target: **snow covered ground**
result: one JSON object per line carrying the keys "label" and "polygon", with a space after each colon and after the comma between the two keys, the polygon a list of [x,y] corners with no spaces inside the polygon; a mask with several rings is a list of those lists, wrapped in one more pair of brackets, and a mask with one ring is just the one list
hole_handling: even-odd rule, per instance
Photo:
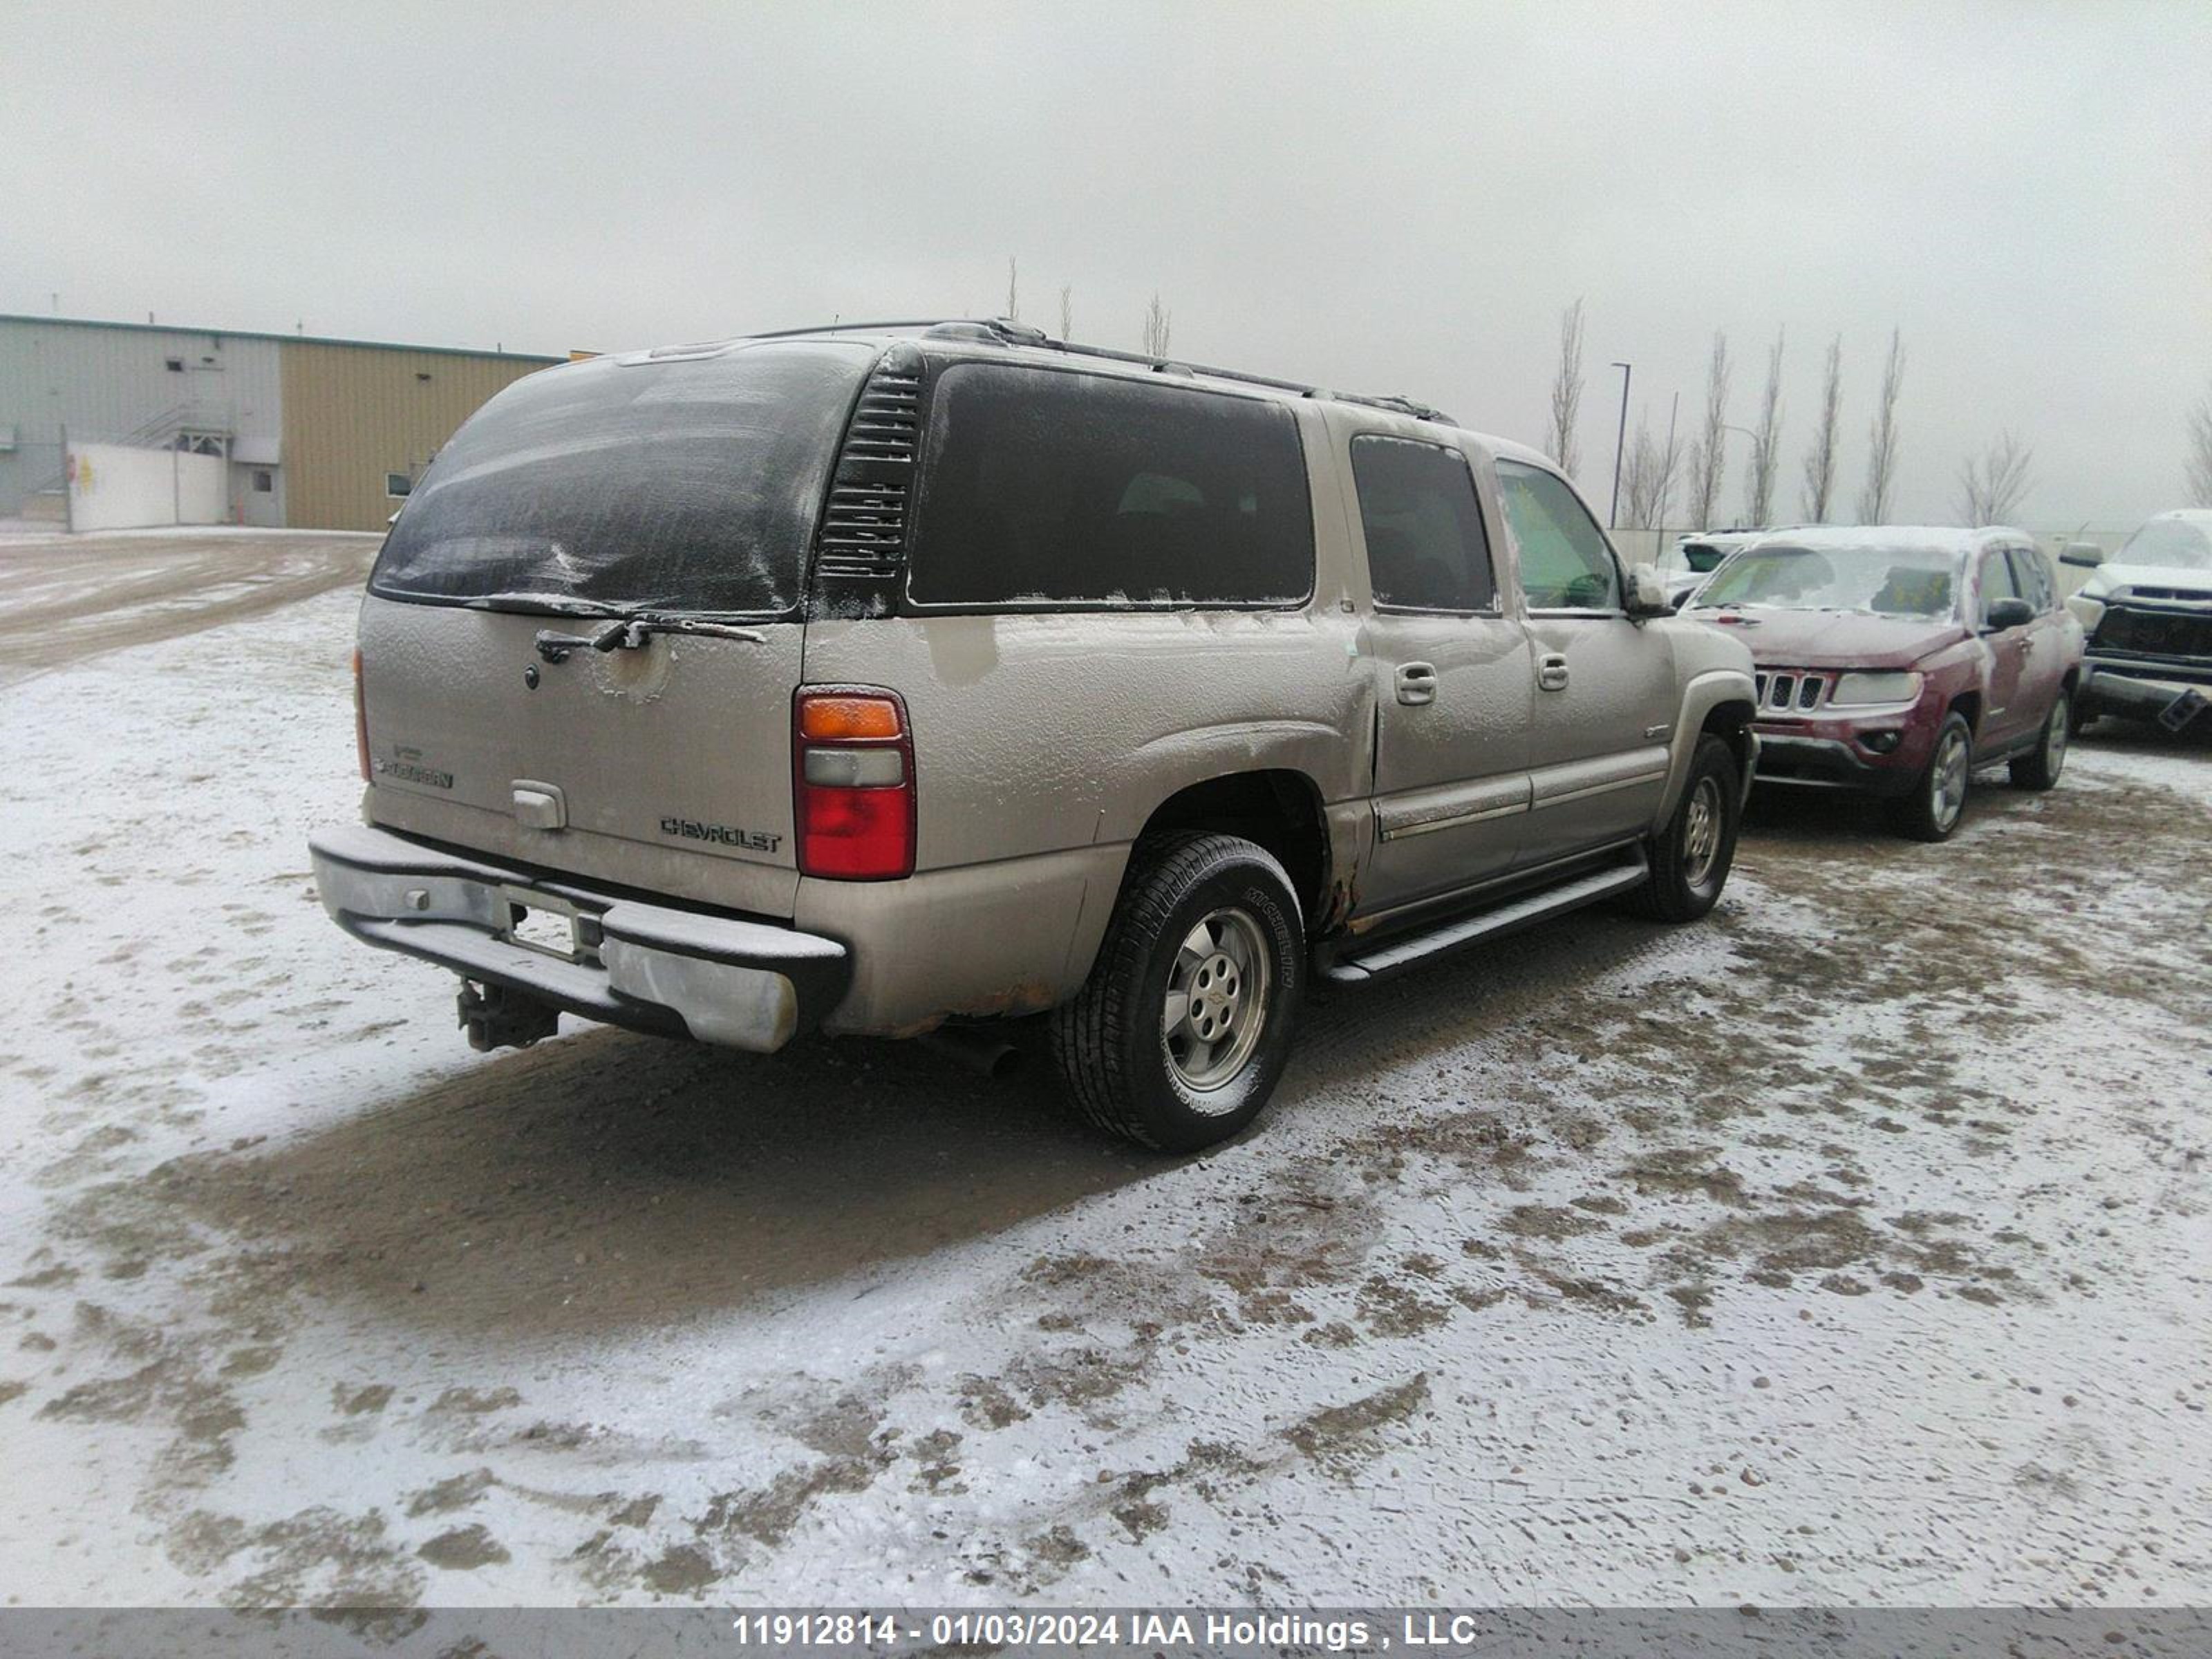
{"label": "snow covered ground", "polygon": [[303,838],[355,809],[346,662],[355,598],[343,590],[46,672],[0,691],[0,899],[19,931],[0,974],[0,1585],[15,1603],[1181,1601],[2183,1603],[2212,1597],[2212,1214],[2206,1200],[2212,748],[2093,738],[2049,797],[1986,784],[1951,846],[1909,846],[1829,801],[1761,811],[1721,914],[1676,932],[1590,913],[1374,994],[1316,1000],[1275,1109],[1243,1143],[1182,1162],[1127,1152],[1054,1117],[1048,1074],[988,1086],[919,1048],[810,1042],[767,1061],[585,1028],[524,1054],[471,1055],[440,973],[347,941],[313,902]]}

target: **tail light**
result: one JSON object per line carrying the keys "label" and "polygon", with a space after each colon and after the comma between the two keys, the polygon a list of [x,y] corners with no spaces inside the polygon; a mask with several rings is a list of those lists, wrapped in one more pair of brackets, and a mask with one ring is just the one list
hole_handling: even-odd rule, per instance
{"label": "tail light", "polygon": [[362,652],[356,647],[352,654],[352,682],[358,765],[361,777],[364,782],[372,781],[371,763],[363,688],[363,662]]}
{"label": "tail light", "polygon": [[794,702],[794,805],[799,867],[802,875],[853,880],[899,879],[912,875],[915,863],[916,812],[912,738],[904,706],[896,694],[869,688],[814,688],[800,690]]}

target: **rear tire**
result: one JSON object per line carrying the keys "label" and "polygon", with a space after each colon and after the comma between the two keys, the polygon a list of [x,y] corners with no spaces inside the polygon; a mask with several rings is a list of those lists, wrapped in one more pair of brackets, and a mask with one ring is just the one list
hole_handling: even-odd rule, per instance
{"label": "rear tire", "polygon": [[1255,844],[1226,835],[1181,833],[1139,843],[1095,964],[1081,992],[1052,1015],[1052,1046],[1074,1106],[1092,1124],[1146,1146],[1167,1152],[1192,1152],[1231,1138],[1249,1123],[1267,1103],[1287,1059],[1296,1009],[1303,994],[1307,954],[1300,904],[1279,863]]}
{"label": "rear tire", "polygon": [[1948,841],[1962,820],[1971,788],[1973,737],[1964,715],[1955,711],[1946,715],[1928,766],[1905,793],[1888,803],[1888,814],[1893,828],[1905,837],[1928,842]]}
{"label": "rear tire", "polygon": [[1717,901],[1731,868],[1740,822],[1742,797],[1740,770],[1734,752],[1725,740],[1708,732],[1698,738],[1681,799],[1666,829],[1650,844],[1651,874],[1645,884],[1626,896],[1630,910],[1652,920],[1678,923],[1697,920],[1708,913]]}
{"label": "rear tire", "polygon": [[2047,715],[2034,750],[2008,763],[2009,779],[2015,787],[2040,792],[2051,789],[2059,781],[2073,730],[2071,700],[2067,692],[2062,688]]}

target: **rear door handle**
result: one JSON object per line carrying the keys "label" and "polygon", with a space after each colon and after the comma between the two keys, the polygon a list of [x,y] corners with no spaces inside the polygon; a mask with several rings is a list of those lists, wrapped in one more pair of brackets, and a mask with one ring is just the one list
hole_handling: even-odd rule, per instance
{"label": "rear door handle", "polygon": [[1400,704],[1416,706],[1432,703],[1435,698],[1437,683],[1437,672],[1432,665],[1425,662],[1413,662],[1399,665],[1395,672],[1395,694]]}
{"label": "rear door handle", "polygon": [[1564,654],[1550,653],[1540,659],[1538,680],[1540,688],[1547,690],[1561,690],[1566,689],[1569,682],[1569,670],[1567,659]]}

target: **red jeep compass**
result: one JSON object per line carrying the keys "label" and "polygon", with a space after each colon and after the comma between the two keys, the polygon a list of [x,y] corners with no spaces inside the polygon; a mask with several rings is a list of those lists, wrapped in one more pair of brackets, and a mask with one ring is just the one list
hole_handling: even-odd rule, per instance
{"label": "red jeep compass", "polygon": [[1883,797],[1900,832],[1927,842],[1947,839],[1960,820],[1973,770],[2004,761],[2016,786],[2047,790],[2061,774],[2083,657],[2082,629],[2057,602],[2053,568],[2026,533],[2008,529],[1814,527],[1779,532],[1737,550],[1697,594],[1687,613],[1729,629],[1749,646],[1757,665],[1759,781],[1856,790]]}

